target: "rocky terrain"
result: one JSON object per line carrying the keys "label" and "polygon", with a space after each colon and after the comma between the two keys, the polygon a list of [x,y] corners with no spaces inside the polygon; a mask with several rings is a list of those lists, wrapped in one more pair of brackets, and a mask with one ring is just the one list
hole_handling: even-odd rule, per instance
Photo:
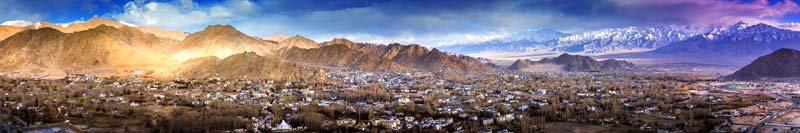
{"label": "rocky terrain", "polygon": [[[122,23],[111,20],[98,17],[95,16],[90,19],[86,21],[75,21],[70,23],[60,24],[56,24],[42,21],[38,22],[16,21],[6,22],[5,25],[0,26],[0,27],[5,26],[15,27],[25,29],[53,28],[60,31],[65,33],[69,33],[87,30],[98,26],[103,25],[119,28],[123,26],[127,26],[135,28],[143,32],[153,34],[159,37],[168,38],[177,40],[181,40],[187,36],[187,34],[183,32],[176,30],[166,30],[154,27],[139,26]],[[3,38],[0,36],[0,40]]]}
{"label": "rocky terrain", "polygon": [[386,58],[382,58],[375,54],[367,53],[349,47],[345,44],[332,44],[324,47],[309,49],[305,49],[294,47],[289,49],[281,54],[284,59],[308,65],[325,67],[346,68],[351,68],[367,70],[385,70],[390,71],[395,70],[397,71],[402,70],[406,70],[406,68]]}
{"label": "rocky terrain", "polygon": [[[441,71],[461,73],[488,72],[498,70],[496,66],[482,62],[475,58],[447,53],[434,49],[430,50],[420,45],[404,45],[398,44],[382,45],[363,43],[354,43],[345,39],[335,39],[322,44],[298,35],[282,39],[277,35],[275,40],[267,40],[246,35],[230,25],[211,25],[201,31],[190,34],[181,40],[173,39],[153,34],[158,29],[148,29],[99,18],[93,18],[88,21],[81,21],[68,24],[54,24],[43,22],[23,22],[4,23],[3,33],[15,34],[0,42],[0,68],[4,71],[22,71],[47,75],[62,75],[66,73],[94,73],[99,71],[113,75],[129,75],[131,71],[144,70],[154,74],[150,76],[164,77],[179,76],[189,78],[210,77],[269,78],[298,80],[307,78],[312,74],[321,75],[318,71],[310,70],[302,66],[321,67],[331,67],[378,71]],[[88,29],[80,30],[94,25],[98,26]]]}
{"label": "rocky terrain", "polygon": [[629,62],[618,60],[611,59],[600,61],[595,60],[587,56],[575,55],[563,54],[554,58],[546,58],[538,61],[534,61],[527,59],[520,59],[516,61],[510,66],[508,68],[509,70],[518,71],[532,71],[536,72],[553,71],[557,71],[560,69],[561,71],[576,72],[599,71],[620,71],[629,70],[636,66]]}
{"label": "rocky terrain", "polygon": [[289,37],[281,40],[277,45],[276,49],[289,48],[295,47],[303,49],[318,48],[320,47],[320,44],[312,40],[306,38],[302,36],[296,35],[295,36]]}
{"label": "rocky terrain", "polygon": [[364,43],[354,43],[345,39],[333,39],[335,40],[323,43],[321,48],[315,49],[308,49],[294,48],[283,54],[287,60],[297,61],[307,64],[336,67],[350,67],[362,69],[379,70],[409,70],[432,71],[446,71],[463,73],[464,72],[488,72],[496,70],[492,65],[483,63],[472,57],[449,54],[436,49],[430,50],[419,45],[404,45],[398,44],[380,45]]}
{"label": "rocky terrain", "polygon": [[178,60],[184,61],[192,58],[210,56],[215,56],[219,58],[224,58],[231,55],[245,51],[252,51],[262,56],[271,56],[274,54],[269,46],[265,45],[264,40],[249,36],[239,31],[232,26],[228,25],[212,25],[205,28],[204,30],[197,32],[191,34],[178,44],[171,47],[171,51],[172,57]]}
{"label": "rocky terrain", "polygon": [[195,78],[216,77],[234,79],[255,79],[259,78],[276,79],[296,80],[309,79],[311,78],[313,72],[293,63],[283,62],[279,59],[269,56],[261,56],[253,52],[245,52],[232,55],[222,59],[212,56],[200,58],[196,58],[185,62],[181,70],[179,70],[179,77],[190,78]]}
{"label": "rocky terrain", "polygon": [[71,33],[64,33],[51,28],[44,28],[22,31],[0,42],[0,61],[2,65],[0,68],[7,69],[18,70],[35,68],[46,69],[55,69],[71,71],[76,70],[90,70],[94,68],[117,67],[133,67],[148,66],[168,63],[174,61],[164,54],[158,49],[178,42],[170,39],[159,38],[151,34],[144,33],[131,27],[124,26],[118,29],[110,26],[101,25],[88,30]]}
{"label": "rocky terrain", "polygon": [[21,31],[25,29],[17,27],[12,26],[0,25],[0,40],[4,40],[4,39]]}

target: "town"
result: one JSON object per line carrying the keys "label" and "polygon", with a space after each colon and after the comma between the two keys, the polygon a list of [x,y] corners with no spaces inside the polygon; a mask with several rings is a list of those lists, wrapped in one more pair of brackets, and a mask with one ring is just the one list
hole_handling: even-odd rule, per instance
{"label": "town", "polygon": [[305,131],[410,131],[483,132],[585,131],[590,132],[611,131],[615,132],[636,131],[698,132],[711,131],[723,132],[760,130],[787,131],[797,125],[796,95],[800,88],[795,83],[760,83],[715,81],[689,74],[658,74],[579,72],[575,73],[507,73],[460,75],[432,72],[374,72],[339,69],[326,69],[323,81],[304,81],[241,80],[216,78],[159,80],[131,77],[96,77],[92,75],[72,73],[61,79],[44,79],[21,73],[4,74],[0,82],[0,107],[0,129],[7,132],[22,131],[148,132],[282,132]]}

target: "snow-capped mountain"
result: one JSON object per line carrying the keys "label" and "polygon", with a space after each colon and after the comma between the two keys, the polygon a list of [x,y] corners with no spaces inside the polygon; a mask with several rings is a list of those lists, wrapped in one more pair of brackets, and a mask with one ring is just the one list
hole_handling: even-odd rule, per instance
{"label": "snow-capped mountain", "polygon": [[549,51],[556,52],[580,53],[591,54],[600,54],[619,53],[643,51],[652,50],[669,44],[673,42],[684,40],[701,33],[704,31],[702,28],[690,26],[664,26],[660,27],[635,27],[617,28],[603,29],[592,31],[582,33],[560,38],[548,44],[554,47]]}
{"label": "snow-capped mountain", "polygon": [[563,37],[568,36],[569,34],[547,29],[543,29],[541,30],[531,30],[523,32],[514,33],[510,34],[506,37],[498,39],[482,42],[458,45],[439,47],[441,49],[445,51],[457,53],[466,54],[490,51],[515,52],[523,52],[531,50],[545,48],[544,45],[547,42]]}
{"label": "snow-capped mountain", "polygon": [[707,28],[703,28],[696,26],[660,26],[656,27],[636,27],[614,28],[602,29],[585,32],[572,35],[550,30],[543,30],[532,32],[524,32],[512,34],[505,38],[479,43],[449,46],[441,48],[447,51],[464,54],[472,54],[484,52],[503,52],[529,54],[562,53],[570,53],[592,55],[600,55],[618,53],[649,51],[669,44],[673,42],[681,41],[708,31]]}
{"label": "snow-capped mountain", "polygon": [[740,22],[725,30],[718,32],[713,32],[702,35],[706,39],[717,40],[721,40],[738,41],[751,38],[755,41],[762,41],[767,42],[783,40],[790,38],[798,38],[799,32],[779,28],[766,24],[760,23],[754,25]]}
{"label": "snow-capped mountain", "polygon": [[800,46],[796,43],[800,41],[800,31],[795,31],[784,29],[761,23],[752,25],[741,22],[724,29],[715,29],[714,31],[682,41],[673,43],[650,52],[649,53],[654,54],[660,57],[672,57],[684,62],[691,62],[717,64],[738,65],[748,63],[759,56],[764,55],[781,48],[791,48],[798,49]]}

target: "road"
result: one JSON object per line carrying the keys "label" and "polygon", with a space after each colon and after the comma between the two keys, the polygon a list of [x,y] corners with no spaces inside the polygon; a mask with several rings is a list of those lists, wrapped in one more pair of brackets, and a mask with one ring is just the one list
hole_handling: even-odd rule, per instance
{"label": "road", "polygon": [[787,112],[792,110],[796,108],[800,102],[800,100],[786,97],[784,95],[771,93],[756,93],[759,94],[765,94],[770,96],[774,98],[777,98],[792,102],[793,104],[787,108],[783,110],[782,110],[778,113],[774,113],[770,115],[769,115],[760,121],[759,121],[749,128],[747,132],[752,133],[756,133],[756,132],[760,127],[765,125],[765,124],[773,119],[782,115]]}
{"label": "road", "polygon": [[797,108],[798,104],[800,104],[800,99],[795,99],[787,97],[783,95],[774,93],[754,92],[748,92],[736,90],[731,90],[721,89],[714,87],[710,87],[716,90],[728,93],[750,94],[764,94],[769,96],[773,98],[780,99],[787,101],[791,101],[793,104],[787,108],[777,113],[769,114],[763,119],[753,124],[748,128],[747,132],[750,133],[755,133],[759,128],[763,126],[768,122],[777,117],[778,117],[787,112]]}

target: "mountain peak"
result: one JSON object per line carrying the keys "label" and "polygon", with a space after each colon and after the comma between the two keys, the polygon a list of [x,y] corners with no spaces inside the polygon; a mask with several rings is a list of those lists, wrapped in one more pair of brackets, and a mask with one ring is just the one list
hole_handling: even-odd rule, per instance
{"label": "mountain peak", "polygon": [[748,27],[750,24],[743,21],[739,21],[735,23],[730,26],[732,30],[733,29],[742,29]]}
{"label": "mountain peak", "polygon": [[560,55],[556,58],[563,58],[576,57],[580,57],[580,55],[573,55],[566,53],[564,53]]}
{"label": "mountain peak", "polygon": [[759,23],[757,24],[751,26],[747,26],[749,27],[745,28],[745,30],[756,30],[758,31],[769,30],[780,29],[773,26],[767,24],[761,23]]}
{"label": "mountain peak", "polygon": [[319,43],[317,43],[317,42],[299,35],[296,35],[285,39],[279,43],[279,46],[282,48],[286,47],[287,48],[295,47],[300,48],[306,49],[311,48],[317,48],[319,47]]}
{"label": "mountain peak", "polygon": [[292,36],[284,40],[311,40],[309,39],[304,37],[304,36],[299,35],[296,35]]}
{"label": "mountain peak", "polygon": [[772,53],[773,54],[783,55],[790,54],[796,54],[800,53],[800,51],[794,49],[786,48],[781,48]]}
{"label": "mountain peak", "polygon": [[48,27],[43,27],[45,28],[34,29],[30,31],[46,32],[53,32],[64,33],[56,29]]}
{"label": "mountain peak", "polygon": [[239,32],[236,28],[230,25],[210,25],[206,27],[203,31],[234,31]]}
{"label": "mountain peak", "polygon": [[104,19],[97,16],[94,16],[87,21],[88,22],[97,22],[105,20],[106,20],[108,19]]}
{"label": "mountain peak", "polygon": [[323,43],[323,46],[337,45],[342,44],[340,45],[344,45],[349,48],[354,48],[355,46],[354,42],[351,41],[347,39],[343,38],[334,38],[333,40],[326,42]]}
{"label": "mountain peak", "polygon": [[263,56],[268,55],[273,55],[272,51],[267,47],[264,46],[265,41],[240,32],[230,25],[210,25],[204,29],[204,30],[190,34],[182,41],[178,44],[172,46],[173,53],[190,52],[198,53],[190,56],[182,55],[173,55],[180,61],[190,59],[195,57],[210,56],[216,56],[222,58],[243,51],[253,51]]}
{"label": "mountain peak", "polygon": [[441,51],[439,50],[440,49],[434,48],[430,51],[433,53],[441,53]]}

